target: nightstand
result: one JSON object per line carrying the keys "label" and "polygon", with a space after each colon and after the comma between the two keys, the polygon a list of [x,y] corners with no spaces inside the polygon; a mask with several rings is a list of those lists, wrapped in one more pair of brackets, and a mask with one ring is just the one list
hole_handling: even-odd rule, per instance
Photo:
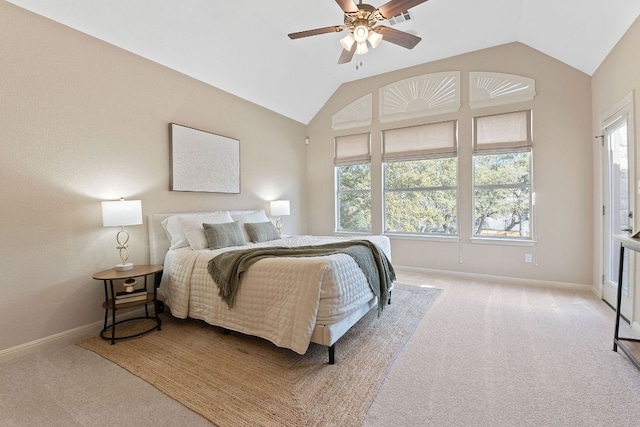
{"label": "nightstand", "polygon": [[[162,275],[163,269],[162,265],[134,265],[133,269],[128,271],[117,271],[113,269],[105,270],[94,274],[92,279],[102,280],[104,285],[105,299],[102,306],[105,310],[103,329],[100,333],[100,337],[106,340],[110,340],[112,345],[117,341],[143,335],[157,329],[161,330],[161,320],[158,316],[159,312],[159,303],[157,299],[157,291]],[[150,319],[155,320],[155,326],[127,336],[116,336],[116,326],[124,323],[144,319]],[[136,280],[135,288],[142,292],[147,292],[142,297],[128,298],[120,298],[120,292],[116,292],[114,282],[129,280]],[[144,306],[146,316],[142,316],[116,321],[116,310],[124,309]],[[147,288],[149,276],[153,276],[153,292]],[[151,303],[154,308],[153,316],[149,314],[149,307]],[[109,312],[111,312],[111,324],[108,325]],[[138,278],[144,279],[142,284],[138,282]],[[110,336],[105,335],[110,331]]]}

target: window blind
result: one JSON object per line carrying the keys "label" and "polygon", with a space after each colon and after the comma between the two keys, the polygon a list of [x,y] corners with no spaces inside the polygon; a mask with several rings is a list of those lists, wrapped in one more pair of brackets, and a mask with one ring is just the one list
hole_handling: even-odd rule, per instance
{"label": "window blind", "polygon": [[511,151],[521,151],[529,149],[532,145],[531,118],[531,110],[502,114],[479,117],[474,118],[474,154]]}
{"label": "window blind", "polygon": [[383,132],[383,149],[382,158],[384,162],[395,161],[402,161],[454,156],[457,154],[457,121],[448,121],[439,123],[388,130]]}
{"label": "window blind", "polygon": [[367,163],[371,162],[370,143],[370,133],[363,133],[365,134],[360,134],[336,137],[335,140],[335,153],[334,162],[336,166],[341,166],[354,164]]}

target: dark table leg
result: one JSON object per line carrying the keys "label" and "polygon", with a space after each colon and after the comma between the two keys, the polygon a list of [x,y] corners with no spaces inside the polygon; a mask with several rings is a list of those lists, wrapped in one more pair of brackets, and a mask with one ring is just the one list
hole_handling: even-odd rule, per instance
{"label": "dark table leg", "polygon": [[618,346],[619,328],[621,313],[620,309],[622,293],[623,281],[624,259],[624,254],[625,250],[624,245],[621,244],[619,265],[618,280],[617,298],[616,315],[614,338],[613,351],[617,352]]}

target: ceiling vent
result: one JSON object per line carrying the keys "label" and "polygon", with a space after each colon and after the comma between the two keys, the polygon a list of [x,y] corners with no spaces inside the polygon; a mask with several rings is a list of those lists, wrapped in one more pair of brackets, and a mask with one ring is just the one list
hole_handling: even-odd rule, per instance
{"label": "ceiling vent", "polygon": [[413,19],[409,11],[404,11],[388,19],[389,24],[392,25],[396,25],[403,22]]}

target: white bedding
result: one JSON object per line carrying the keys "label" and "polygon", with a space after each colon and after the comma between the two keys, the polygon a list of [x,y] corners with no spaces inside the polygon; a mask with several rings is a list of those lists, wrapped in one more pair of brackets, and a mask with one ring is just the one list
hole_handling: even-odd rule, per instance
{"label": "white bedding", "polygon": [[[169,272],[160,289],[173,315],[179,318],[189,317],[203,320],[211,324],[266,339],[278,346],[288,348],[302,355],[308,348],[315,326],[335,323],[375,297],[362,271],[350,255],[340,254],[321,257],[287,258],[269,258],[257,262],[242,274],[235,304],[231,309],[218,297],[218,288],[207,271],[208,260],[223,251],[256,247],[316,245],[345,240],[350,238],[306,236],[291,236],[284,239],[216,250],[193,250],[189,247],[170,250],[165,260],[165,273]],[[387,236],[365,236],[375,243],[390,257],[390,244]]]}

